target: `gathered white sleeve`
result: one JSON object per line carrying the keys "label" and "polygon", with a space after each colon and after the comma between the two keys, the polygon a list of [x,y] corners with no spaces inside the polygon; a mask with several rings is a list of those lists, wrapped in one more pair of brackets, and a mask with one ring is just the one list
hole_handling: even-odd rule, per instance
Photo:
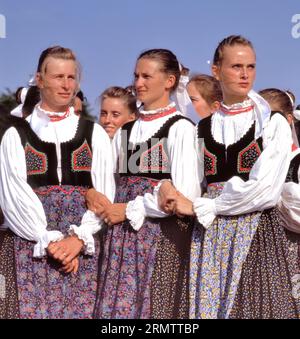
{"label": "gathered white sleeve", "polygon": [[122,150],[121,149],[121,138],[122,134],[121,133],[122,129],[120,127],[115,134],[113,139],[112,142],[112,147],[113,165],[114,173],[118,173],[119,171],[120,164],[122,163],[122,155],[120,154]]}
{"label": "gathered white sleeve", "polygon": [[[113,172],[113,159],[110,139],[104,129],[99,125],[95,123],[92,138],[92,143],[93,153],[91,175],[94,188],[99,192],[103,194],[113,203],[115,192],[115,184]],[[94,212],[87,210],[85,214],[83,215],[80,226],[72,225],[70,227],[70,234],[76,234],[84,243],[85,254],[93,255],[95,251],[95,247],[93,235],[101,229],[103,222]]]}
{"label": "gathered white sleeve", "polygon": [[291,231],[296,233],[300,233],[300,188],[299,184],[293,182],[285,183],[282,191],[281,198],[278,204],[278,207],[280,211],[285,227]]}
{"label": "gathered white sleeve", "polygon": [[282,189],[288,170],[292,142],[291,135],[291,130],[285,118],[279,114],[275,114],[271,119],[263,132],[263,146],[264,150],[254,165],[250,172],[248,181],[244,181],[236,176],[230,179],[226,184],[220,196],[214,199],[202,198],[197,198],[194,203],[194,209],[200,223],[205,227],[209,227],[217,215],[237,215],[257,211],[261,211],[275,206],[279,200]]}
{"label": "gathered white sleeve", "polygon": [[[199,172],[197,157],[197,153],[195,149],[195,128],[193,124],[186,120],[180,120],[170,127],[167,144],[170,159],[171,169],[171,176],[174,187],[189,199],[193,201],[197,196],[201,195]],[[150,217],[161,218],[169,216],[159,208],[158,201],[158,186],[154,190],[153,194],[147,193],[142,197],[138,197],[133,201],[128,203],[126,211],[126,215],[134,229],[138,230],[142,226],[145,217]]]}
{"label": "gathered white sleeve", "polygon": [[27,240],[36,242],[33,254],[34,257],[42,257],[47,254],[45,250],[51,241],[62,240],[63,234],[58,231],[47,231],[47,222],[45,213],[41,202],[27,182],[27,175],[25,154],[20,137],[16,129],[12,127],[5,132],[0,147],[0,204],[2,207],[7,226],[17,235]]}
{"label": "gathered white sleeve", "polygon": [[[280,211],[285,227],[291,231],[296,233],[300,233],[300,176],[300,166],[298,172],[298,181],[299,183],[291,182],[284,183],[282,192],[280,200],[278,204],[278,208]],[[297,153],[299,155],[299,149]]]}

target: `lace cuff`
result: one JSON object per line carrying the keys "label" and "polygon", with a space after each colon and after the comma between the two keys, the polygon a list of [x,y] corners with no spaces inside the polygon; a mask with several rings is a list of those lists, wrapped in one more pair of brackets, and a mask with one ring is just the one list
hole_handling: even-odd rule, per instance
{"label": "lace cuff", "polygon": [[156,196],[158,195],[159,191],[159,190],[161,186],[165,181],[170,181],[168,182],[172,183],[172,180],[168,179],[163,179],[159,181],[159,182],[155,187],[153,191],[153,195]]}
{"label": "lace cuff", "polygon": [[126,216],[134,230],[138,231],[142,226],[143,225],[146,214],[146,213],[142,196],[138,196],[135,200],[128,202],[126,209]]}
{"label": "lace cuff", "polygon": [[52,242],[63,240],[64,236],[60,231],[47,231],[43,234],[42,234],[36,244],[35,244],[33,253],[33,257],[40,258],[44,257],[46,254],[46,249],[51,241]]}
{"label": "lace cuff", "polygon": [[200,224],[201,224],[207,229],[213,222],[217,214],[216,212],[215,201],[214,199],[204,198],[197,198],[194,203],[193,205],[194,211]]}
{"label": "lace cuff", "polygon": [[84,242],[84,254],[89,255],[93,255],[95,252],[95,244],[93,235],[90,230],[84,227],[74,225],[70,225],[69,234],[70,235],[74,235],[74,234],[78,236],[78,238]]}

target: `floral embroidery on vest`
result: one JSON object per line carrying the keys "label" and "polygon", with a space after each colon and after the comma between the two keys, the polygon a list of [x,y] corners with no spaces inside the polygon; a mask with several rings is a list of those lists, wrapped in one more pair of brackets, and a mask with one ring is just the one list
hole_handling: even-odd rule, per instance
{"label": "floral embroidery on vest", "polygon": [[204,166],[205,176],[212,175],[216,175],[217,173],[217,157],[213,154],[209,152],[205,147],[204,149]]}
{"label": "floral embroidery on vest", "polygon": [[28,143],[26,143],[25,148],[25,152],[27,171],[27,175],[37,175],[46,173],[46,172],[48,168],[48,164],[47,155],[44,153],[38,151]]}
{"label": "floral embroidery on vest", "polygon": [[251,170],[255,162],[261,154],[261,150],[257,142],[256,141],[252,141],[249,145],[239,152],[238,156],[238,160],[237,169],[239,173],[249,173]]}
{"label": "floral embroidery on vest", "polygon": [[72,169],[74,172],[85,171],[91,171],[92,159],[92,153],[90,148],[86,140],[85,140],[81,146],[79,148],[72,152]]}
{"label": "floral embroidery on vest", "polygon": [[163,140],[162,140],[151,148],[146,151],[142,153],[140,160],[140,172],[144,173],[153,172],[164,172],[168,171],[168,157],[164,149],[164,144]]}

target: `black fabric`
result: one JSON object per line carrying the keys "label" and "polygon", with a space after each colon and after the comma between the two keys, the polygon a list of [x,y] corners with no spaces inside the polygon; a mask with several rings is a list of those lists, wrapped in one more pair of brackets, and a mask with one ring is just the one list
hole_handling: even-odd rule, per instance
{"label": "black fabric", "polygon": [[[42,141],[31,128],[28,122],[25,121],[25,124],[15,125],[21,138],[22,144],[25,149],[29,147],[42,154],[45,156],[47,163],[45,173],[31,174],[29,172],[29,159],[28,155],[26,156],[27,174],[27,181],[32,188],[36,188],[49,185],[59,185],[59,180],[57,174],[57,161],[56,148],[55,144]],[[72,140],[61,144],[62,178],[61,185],[67,185],[92,187],[92,183],[90,170],[82,171],[72,171],[72,153],[85,143],[87,143],[92,153],[91,139],[92,137],[94,123],[84,119],[85,118],[80,118],[75,136]]]}
{"label": "black fabric", "polygon": [[[170,167],[171,166],[167,146],[167,139],[171,126],[178,121],[184,119],[190,121],[193,125],[193,122],[189,119],[180,115],[175,115],[164,123],[158,131],[146,141],[141,143],[138,143],[134,145],[129,141],[132,129],[135,122],[129,122],[122,127],[122,154],[126,156],[121,161],[121,166],[119,169],[119,173],[121,177],[128,176],[146,177],[158,180],[171,178]],[[141,170],[142,155],[151,149],[152,149],[150,153],[144,170]],[[159,160],[156,159],[153,150],[154,147],[160,147],[157,155]],[[165,155],[165,160],[163,157]]]}
{"label": "black fabric", "polygon": [[[198,138],[204,138],[205,151],[204,156],[204,162],[205,176],[208,184],[218,182],[222,182],[227,181],[234,176],[238,176],[246,182],[249,178],[249,173],[255,162],[263,149],[262,144],[262,136],[255,141],[255,121],[245,135],[240,140],[226,148],[225,145],[218,143],[213,137],[211,131],[211,116],[200,121],[197,128]],[[251,147],[251,153],[247,153],[248,147]]]}
{"label": "black fabric", "polygon": [[25,124],[14,126],[17,130],[20,136],[21,140],[24,150],[28,147],[34,148],[36,151],[44,154],[46,158],[47,164],[47,168],[44,174],[35,174],[33,175],[29,174],[29,167],[28,158],[26,155],[27,177],[27,182],[32,188],[36,188],[41,186],[52,185],[58,185],[59,181],[57,175],[57,163],[56,148],[54,143],[48,143],[41,140],[30,127],[29,123],[25,120]]}
{"label": "black fabric", "polygon": [[300,164],[300,153],[294,157],[290,163],[289,169],[288,172],[286,179],[286,182],[293,182],[298,184],[299,183],[298,176],[298,172]]}
{"label": "black fabric", "polygon": [[74,171],[72,168],[72,153],[79,148],[86,142],[92,153],[92,136],[94,125],[94,123],[84,118],[80,118],[78,128],[75,137],[71,140],[67,142],[61,144],[62,160],[62,185],[86,186],[90,188],[93,186],[90,171]]}
{"label": "black fabric", "polygon": [[5,116],[0,116],[0,143],[1,143],[3,136],[7,130],[11,127],[16,126],[22,126],[26,125],[26,121],[24,119],[10,115],[3,115]]}

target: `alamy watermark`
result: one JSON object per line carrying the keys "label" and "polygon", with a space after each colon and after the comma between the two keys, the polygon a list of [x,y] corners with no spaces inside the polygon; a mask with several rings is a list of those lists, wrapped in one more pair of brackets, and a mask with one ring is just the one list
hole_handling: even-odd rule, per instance
{"label": "alamy watermark", "polygon": [[6,19],[4,15],[0,14],[0,39],[2,38],[6,38]]}
{"label": "alamy watermark", "polygon": [[295,24],[292,28],[291,34],[294,39],[296,39],[300,38],[300,14],[294,14],[291,20],[291,22]]}

